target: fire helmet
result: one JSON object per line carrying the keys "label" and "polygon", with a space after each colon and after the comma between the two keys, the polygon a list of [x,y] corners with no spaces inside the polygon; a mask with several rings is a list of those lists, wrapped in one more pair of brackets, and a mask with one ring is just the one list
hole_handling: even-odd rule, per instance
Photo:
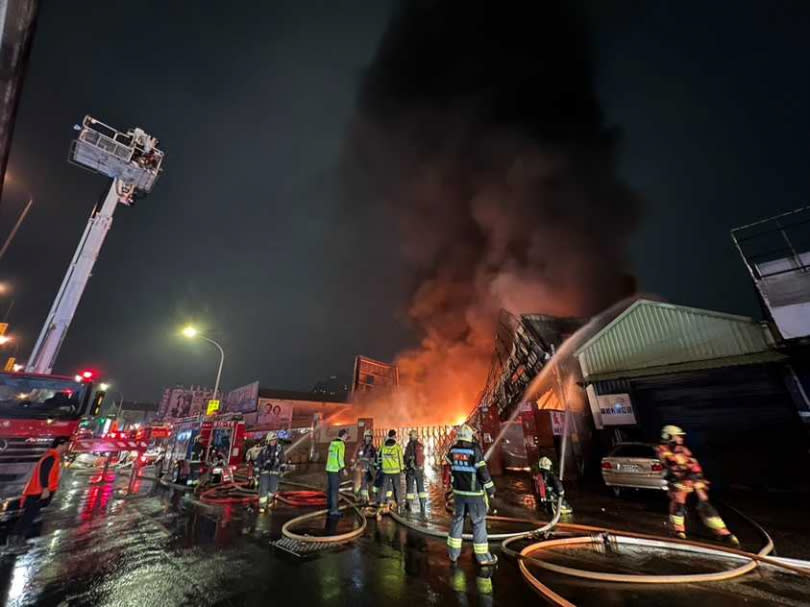
{"label": "fire helmet", "polygon": [[373,438],[373,433],[372,431],[367,429],[364,433],[364,438]]}
{"label": "fire helmet", "polygon": [[418,432],[414,429],[413,429],[409,431],[409,438],[414,439],[418,438]]}
{"label": "fire helmet", "polygon": [[661,440],[667,442],[672,441],[675,436],[683,436],[686,434],[680,427],[673,425],[665,425],[661,431]]}
{"label": "fire helmet", "polygon": [[276,432],[272,431],[266,435],[266,442],[270,442],[276,440],[278,440],[278,435]]}
{"label": "fire helmet", "polygon": [[474,441],[474,432],[473,428],[466,424],[464,424],[459,427],[458,432],[458,439],[463,441],[470,442]]}
{"label": "fire helmet", "polygon": [[550,458],[546,457],[541,457],[538,463],[539,468],[542,470],[550,471],[552,467],[552,462]]}

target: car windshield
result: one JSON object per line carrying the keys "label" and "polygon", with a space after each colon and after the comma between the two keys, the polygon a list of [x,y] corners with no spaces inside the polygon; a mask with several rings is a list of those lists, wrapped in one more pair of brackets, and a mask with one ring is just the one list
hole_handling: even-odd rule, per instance
{"label": "car windshield", "polygon": [[46,419],[75,419],[81,415],[81,406],[87,386],[78,382],[58,378],[15,376],[0,376],[0,417]]}
{"label": "car windshield", "polygon": [[628,444],[616,446],[611,455],[611,457],[618,457],[641,458],[653,459],[657,457],[655,450],[650,446],[646,445]]}

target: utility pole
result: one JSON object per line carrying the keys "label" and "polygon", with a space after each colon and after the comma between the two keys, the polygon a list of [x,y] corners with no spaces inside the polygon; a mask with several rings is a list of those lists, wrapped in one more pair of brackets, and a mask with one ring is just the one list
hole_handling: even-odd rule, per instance
{"label": "utility pole", "polygon": [[21,212],[15,224],[0,251],[0,259],[1,261],[14,238],[22,223],[30,210],[34,200],[31,196]]}

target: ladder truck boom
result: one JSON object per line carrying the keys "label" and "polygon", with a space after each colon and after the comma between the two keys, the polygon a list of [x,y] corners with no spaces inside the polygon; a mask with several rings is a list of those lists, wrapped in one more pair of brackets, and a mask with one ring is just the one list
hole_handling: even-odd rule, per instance
{"label": "ladder truck boom", "polygon": [[139,128],[121,132],[87,115],[81,124],[75,127],[79,134],[71,147],[70,162],[113,179],[102,203],[94,208],[26,366],[26,372],[50,374],[112,222],[113,215],[119,203],[129,206],[133,205],[135,196],[150,192],[161,171],[164,155],[157,147],[158,141]]}

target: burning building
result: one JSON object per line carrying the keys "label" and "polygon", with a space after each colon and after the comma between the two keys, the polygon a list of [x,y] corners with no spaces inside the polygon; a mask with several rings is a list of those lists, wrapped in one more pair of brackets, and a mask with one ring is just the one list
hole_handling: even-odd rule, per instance
{"label": "burning building", "polygon": [[525,2],[493,12],[487,2],[404,2],[392,21],[363,80],[346,147],[344,173],[348,199],[355,205],[386,203],[399,222],[401,250],[409,266],[413,293],[404,310],[422,337],[419,345],[396,356],[400,379],[397,401],[381,402],[377,409],[418,424],[459,423],[475,406],[486,383],[501,309],[518,318],[535,313],[557,317],[589,317],[635,290],[627,269],[626,246],[638,218],[639,199],[615,174],[617,132],[605,123],[593,84],[591,61],[584,24],[568,2],[548,0],[531,4],[531,19]]}
{"label": "burning building", "polygon": [[[576,318],[561,318],[535,314],[516,316],[502,310],[499,318],[491,367],[477,406],[470,415],[468,422],[481,429],[484,446],[488,448],[500,437],[492,456],[493,467],[497,469],[501,461],[506,468],[528,468],[544,454],[557,461],[565,422],[565,410],[571,411],[569,434],[572,453],[572,467],[568,474],[575,474],[583,465],[582,439],[589,431],[586,407],[576,384],[578,378],[578,367],[569,357],[559,356],[551,362],[561,344],[584,325],[584,321]],[[530,386],[550,363],[553,367],[542,385],[532,387],[533,398],[527,398]]]}

